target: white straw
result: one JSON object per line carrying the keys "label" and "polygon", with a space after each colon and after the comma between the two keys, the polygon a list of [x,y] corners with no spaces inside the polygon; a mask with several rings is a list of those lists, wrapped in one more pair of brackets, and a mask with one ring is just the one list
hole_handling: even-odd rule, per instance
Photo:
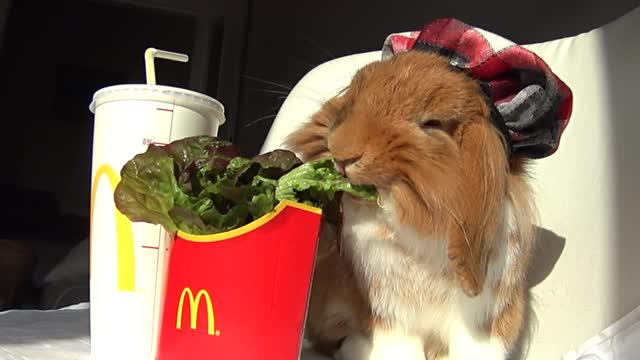
{"label": "white straw", "polygon": [[188,55],[179,53],[155,49],[156,48],[148,48],[145,52],[145,62],[146,76],[147,84],[152,85],[156,85],[155,62],[155,58],[160,58],[168,60],[176,61],[185,63],[189,61]]}

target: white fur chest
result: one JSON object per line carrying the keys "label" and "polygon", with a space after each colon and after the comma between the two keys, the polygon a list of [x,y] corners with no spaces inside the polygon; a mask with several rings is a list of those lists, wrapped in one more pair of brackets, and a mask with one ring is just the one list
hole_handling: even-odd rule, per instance
{"label": "white fur chest", "polygon": [[344,223],[342,240],[345,254],[350,257],[364,291],[368,296],[374,315],[381,320],[404,328],[427,333],[448,333],[451,324],[462,317],[473,317],[473,322],[481,323],[492,310],[494,303],[491,288],[493,282],[499,278],[503,270],[503,264],[491,264],[489,277],[485,291],[476,298],[467,298],[458,287],[452,273],[448,269],[447,243],[446,239],[430,239],[420,238],[412,229],[400,228],[392,224],[392,214],[376,206],[370,207],[358,203],[345,196],[343,201]]}

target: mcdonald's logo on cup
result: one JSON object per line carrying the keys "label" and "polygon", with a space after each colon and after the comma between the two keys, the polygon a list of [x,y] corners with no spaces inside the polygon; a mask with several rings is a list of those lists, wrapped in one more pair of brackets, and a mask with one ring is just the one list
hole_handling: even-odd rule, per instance
{"label": "mcdonald's logo on cup", "polygon": [[[114,217],[116,234],[117,258],[116,270],[117,272],[117,287],[118,291],[129,292],[134,292],[136,288],[134,244],[132,225],[131,221],[124,215],[113,204],[110,205]],[[120,180],[118,173],[112,167],[107,164],[102,164],[97,170],[92,183],[91,191],[90,216],[90,238],[94,240],[94,218],[96,202],[96,197],[101,180],[104,176],[108,182],[110,193],[110,198],[112,198],[116,187]]]}
{"label": "mcdonald's logo on cup", "polygon": [[189,301],[190,328],[194,330],[197,328],[198,313],[201,299],[205,299],[207,315],[207,331],[208,335],[220,336],[220,331],[215,328],[215,316],[212,302],[209,293],[204,289],[199,290],[194,298],[193,292],[189,287],[185,287],[181,293],[178,304],[176,319],[176,329],[180,330],[182,327],[182,322],[184,307],[184,300],[188,295]]}

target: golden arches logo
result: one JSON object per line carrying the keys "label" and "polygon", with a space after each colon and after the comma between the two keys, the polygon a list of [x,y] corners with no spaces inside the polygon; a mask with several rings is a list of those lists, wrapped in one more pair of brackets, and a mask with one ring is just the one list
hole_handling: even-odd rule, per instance
{"label": "golden arches logo", "polygon": [[207,331],[208,335],[214,335],[219,336],[221,332],[215,329],[215,318],[214,311],[210,295],[206,290],[202,289],[198,291],[195,298],[192,291],[189,287],[185,287],[180,296],[177,310],[176,321],[176,329],[181,329],[182,325],[183,310],[185,297],[189,296],[190,318],[190,329],[196,329],[197,325],[197,316],[201,299],[204,297],[206,305],[207,317]]}
{"label": "golden arches logo", "polygon": [[[114,203],[113,210],[116,230],[117,258],[117,289],[120,291],[131,292],[135,291],[135,262],[133,234],[131,221],[118,210]],[[106,177],[109,183],[112,195],[119,181],[119,176],[109,165],[103,164],[98,169],[93,180],[91,190],[90,225],[90,236],[93,240],[93,228],[95,200],[99,184],[102,177]]]}

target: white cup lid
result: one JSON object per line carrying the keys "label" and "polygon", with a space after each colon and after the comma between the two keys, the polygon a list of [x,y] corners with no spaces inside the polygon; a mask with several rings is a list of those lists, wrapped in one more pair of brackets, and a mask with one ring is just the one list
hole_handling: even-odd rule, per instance
{"label": "white cup lid", "polygon": [[193,91],[174,87],[157,85],[133,84],[131,85],[119,85],[107,87],[99,90],[94,94],[93,99],[89,107],[92,112],[95,113],[96,108],[103,104],[110,102],[127,100],[156,101],[168,103],[183,106],[200,113],[207,118],[212,118],[218,121],[218,125],[222,125],[225,121],[224,108],[220,102],[209,96]]}

